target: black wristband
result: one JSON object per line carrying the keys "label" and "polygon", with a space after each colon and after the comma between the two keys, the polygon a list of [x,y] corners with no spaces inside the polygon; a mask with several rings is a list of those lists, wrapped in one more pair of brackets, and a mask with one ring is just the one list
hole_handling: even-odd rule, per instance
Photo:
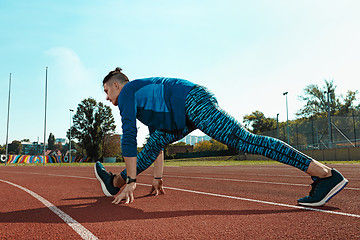
{"label": "black wristband", "polygon": [[129,184],[133,182],[136,182],[136,179],[132,179],[131,177],[127,176],[126,180],[126,184]]}
{"label": "black wristband", "polygon": [[154,177],[154,179],[161,180],[163,178],[161,177]]}

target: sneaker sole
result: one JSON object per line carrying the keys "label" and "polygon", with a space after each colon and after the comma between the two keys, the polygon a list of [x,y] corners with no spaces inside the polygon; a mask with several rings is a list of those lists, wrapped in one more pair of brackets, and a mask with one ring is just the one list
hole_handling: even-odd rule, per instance
{"label": "sneaker sole", "polygon": [[338,193],[347,185],[348,181],[348,180],[344,178],[343,180],[332,189],[329,192],[321,201],[313,203],[298,203],[299,205],[308,206],[312,206],[316,207],[317,206],[321,206],[328,202],[328,201]]}
{"label": "sneaker sole", "polygon": [[95,175],[99,182],[100,182],[102,190],[105,195],[105,196],[109,197],[113,197],[113,195],[109,193],[109,191],[107,189],[105,184],[99,176],[97,172],[96,165],[95,163],[94,167]]}

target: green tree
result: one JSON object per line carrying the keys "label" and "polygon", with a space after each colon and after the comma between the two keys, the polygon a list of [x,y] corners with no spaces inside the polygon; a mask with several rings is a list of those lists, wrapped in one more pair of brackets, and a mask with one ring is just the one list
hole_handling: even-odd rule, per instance
{"label": "green tree", "polygon": [[196,143],[194,147],[194,152],[200,152],[207,151],[211,151],[212,143],[209,141],[202,141],[197,143]]}
{"label": "green tree", "polygon": [[212,145],[211,147],[211,151],[217,151],[228,150],[228,149],[227,145],[224,144],[213,139],[210,140],[210,141]]}
{"label": "green tree", "polygon": [[[85,150],[87,156],[93,159],[99,159],[101,154],[102,150],[103,141],[105,134],[114,132],[116,127],[114,119],[110,107],[105,105],[102,102],[98,103],[94,98],[89,98],[84,100],[77,106],[77,111],[73,118],[73,125],[71,129],[72,138],[77,139],[80,147]],[[68,138],[69,136],[69,130],[68,132]]]}
{"label": "green tree", "polygon": [[264,113],[263,113],[259,111],[254,111],[253,113],[249,115],[245,115],[244,118],[243,122],[247,128],[252,128],[252,132],[256,134],[263,132],[269,131],[274,129],[275,127],[276,129],[276,120],[272,118],[269,118],[265,117]]}
{"label": "green tree", "polygon": [[54,147],[55,143],[55,137],[51,132],[48,139],[48,150],[55,150],[55,145]]}
{"label": "green tree", "polygon": [[348,90],[347,94],[344,98],[343,96],[343,102],[344,102],[340,107],[339,115],[340,114],[347,114],[354,111],[356,108],[360,108],[360,105],[356,106],[355,107],[355,103],[357,99],[358,90],[354,91],[352,91]]}
{"label": "green tree", "polygon": [[302,117],[316,117],[326,115],[327,111],[327,92],[330,92],[329,96],[329,100],[330,110],[332,114],[337,113],[349,113],[352,109],[356,108],[355,103],[357,97],[358,91],[348,91],[345,97],[336,95],[336,87],[333,81],[329,81],[325,80],[325,85],[321,87],[315,84],[308,85],[304,90],[304,95],[299,97],[305,103],[304,107],[299,110],[295,115]]}
{"label": "green tree", "polygon": [[212,151],[216,151],[227,150],[228,148],[227,146],[213,139],[209,140],[211,141],[202,141],[195,144],[194,149],[195,152]]}
{"label": "green tree", "polygon": [[11,154],[20,155],[22,151],[22,146],[20,141],[15,141],[17,140],[13,141],[11,141],[13,142],[9,144],[8,149],[9,154]]}
{"label": "green tree", "polygon": [[6,152],[6,146],[5,145],[3,146],[0,145],[0,154],[5,154]]}

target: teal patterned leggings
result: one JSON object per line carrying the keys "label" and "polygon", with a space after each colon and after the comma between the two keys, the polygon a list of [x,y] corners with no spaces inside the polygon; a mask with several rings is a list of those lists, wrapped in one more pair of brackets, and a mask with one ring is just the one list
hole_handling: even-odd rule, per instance
{"label": "teal patterned leggings", "polygon": [[[245,153],[262,155],[274,160],[293,166],[305,172],[306,172],[309,165],[312,160],[310,157],[300,152],[282,141],[275,138],[253,134],[243,128],[239,122],[219,107],[215,96],[204,87],[196,85],[189,93],[186,99],[185,105],[186,107],[187,127],[181,131],[173,132],[168,132],[157,130],[151,134],[144,148],[137,156],[137,174],[147,169],[155,160],[158,156],[160,152],[165,146],[181,139],[197,128],[212,138],[222,143],[237,149]],[[125,179],[126,177],[126,169],[120,175]]]}

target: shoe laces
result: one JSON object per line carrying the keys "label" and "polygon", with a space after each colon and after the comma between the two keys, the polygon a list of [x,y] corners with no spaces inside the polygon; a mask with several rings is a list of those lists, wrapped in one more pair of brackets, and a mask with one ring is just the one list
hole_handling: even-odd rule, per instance
{"label": "shoe laces", "polygon": [[109,176],[113,176],[114,174],[112,172],[108,171],[104,168],[101,169],[105,171],[103,172],[107,172],[105,173],[109,175]]}

